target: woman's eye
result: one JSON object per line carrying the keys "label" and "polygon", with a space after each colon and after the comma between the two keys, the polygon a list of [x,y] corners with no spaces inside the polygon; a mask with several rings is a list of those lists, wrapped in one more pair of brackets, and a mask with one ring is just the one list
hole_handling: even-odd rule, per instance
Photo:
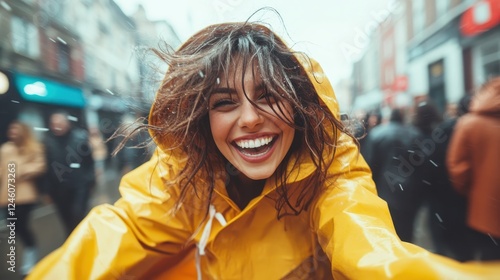
{"label": "woman's eye", "polygon": [[211,109],[216,109],[218,108],[230,106],[235,104],[236,103],[232,100],[230,99],[220,99],[222,100],[218,100],[212,103]]}
{"label": "woman's eye", "polygon": [[258,97],[257,101],[262,102],[268,103],[268,100],[271,103],[276,103],[276,100],[273,95],[269,92],[265,92]]}
{"label": "woman's eye", "polygon": [[272,97],[273,96],[269,93],[268,92],[261,94],[258,98],[258,100],[265,100]]}

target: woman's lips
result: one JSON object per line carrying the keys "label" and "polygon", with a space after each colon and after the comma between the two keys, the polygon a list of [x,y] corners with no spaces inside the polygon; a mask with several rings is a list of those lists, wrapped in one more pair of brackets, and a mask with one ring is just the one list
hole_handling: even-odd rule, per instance
{"label": "woman's lips", "polygon": [[267,160],[271,156],[275,146],[277,136],[265,136],[261,137],[252,139],[246,139],[235,141],[233,145],[244,160],[248,162],[255,163],[261,162]]}

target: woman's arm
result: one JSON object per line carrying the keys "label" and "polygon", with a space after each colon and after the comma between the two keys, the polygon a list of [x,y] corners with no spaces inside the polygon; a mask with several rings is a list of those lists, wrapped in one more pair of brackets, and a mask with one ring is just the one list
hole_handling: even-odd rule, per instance
{"label": "woman's arm", "polygon": [[[173,189],[165,190],[162,178],[172,176],[163,164],[158,163],[158,157],[154,156],[150,161],[126,175],[120,183],[121,198],[113,205],[102,205],[94,208],[75,230],[61,247],[42,260],[34,269],[28,279],[143,279],[147,279],[170,268],[189,254],[190,248],[186,244],[192,233],[191,223],[182,210],[173,212],[178,193]],[[194,267],[189,267],[189,274],[195,271]]]}
{"label": "woman's arm", "polygon": [[337,152],[335,164],[332,168],[333,174],[338,174],[335,181],[320,196],[312,212],[313,224],[321,246],[330,259],[332,272],[335,279],[497,279],[500,274],[500,262],[482,263],[461,263],[429,252],[413,244],[402,242],[396,235],[386,203],[376,195],[374,184],[371,178],[369,170],[362,158],[357,156],[357,148],[345,137],[341,136],[341,140]]}

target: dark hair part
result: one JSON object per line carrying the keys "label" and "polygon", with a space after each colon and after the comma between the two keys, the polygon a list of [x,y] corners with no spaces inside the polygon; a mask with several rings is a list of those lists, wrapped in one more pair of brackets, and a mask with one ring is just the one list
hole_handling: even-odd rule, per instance
{"label": "dark hair part", "polygon": [[442,122],[442,117],[439,111],[435,105],[430,101],[425,101],[418,104],[415,109],[415,113],[412,121],[413,125],[419,129],[423,133],[426,135],[430,135],[437,125]]}
{"label": "dark hair part", "polygon": [[470,104],[472,99],[471,95],[467,95],[469,94],[465,95],[460,99],[458,103],[457,110],[458,116],[461,116],[467,114],[469,111]]}
{"label": "dark hair part", "polygon": [[[282,186],[277,191],[276,206],[278,218],[288,214],[298,214],[308,208],[319,190],[327,180],[328,170],[334,159],[336,141],[339,131],[344,131],[343,125],[321,101],[303,66],[299,62],[297,56],[302,55],[294,52],[266,26],[256,23],[242,22],[212,25],[200,31],[187,40],[177,51],[172,53],[160,49],[152,51],[169,64],[169,68],[157,93],[150,116],[150,125],[142,126],[149,128],[154,139],[164,151],[182,150],[187,159],[175,183],[180,183],[181,199],[189,192],[193,192],[206,198],[207,209],[213,194],[217,178],[227,178],[228,163],[216,147],[210,129],[208,116],[210,95],[219,85],[220,77],[230,77],[228,71],[233,71],[236,63],[240,63],[245,70],[247,66],[253,67],[253,73],[260,74],[265,88],[269,94],[265,96],[268,104],[278,104],[274,108],[276,115],[289,125],[295,128],[295,136],[290,150],[274,174]],[[300,189],[293,196],[293,202],[289,193],[287,166],[298,167],[304,157],[309,157],[317,168]],[[294,110],[294,119],[285,119],[285,110],[280,101],[288,102]],[[207,183],[201,187],[195,183],[199,177]]]}
{"label": "dark hair part", "polygon": [[395,122],[403,124],[405,120],[404,118],[405,118],[403,110],[398,108],[394,108],[391,112],[389,120]]}

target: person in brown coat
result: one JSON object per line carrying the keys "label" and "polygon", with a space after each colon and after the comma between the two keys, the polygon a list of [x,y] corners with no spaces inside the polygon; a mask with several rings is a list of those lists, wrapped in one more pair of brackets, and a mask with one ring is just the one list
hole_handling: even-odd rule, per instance
{"label": "person in brown coat", "polygon": [[[27,125],[18,121],[13,121],[8,128],[7,134],[9,141],[3,144],[0,148],[0,206],[6,214],[8,218],[17,218],[14,220],[8,220],[7,225],[12,222],[15,227],[15,231],[22,241],[24,246],[21,273],[26,276],[36,262],[37,258],[36,242],[33,234],[29,227],[29,216],[38,199],[36,180],[46,169],[46,164],[42,146],[36,139],[32,133],[31,128]],[[9,245],[16,245],[10,242]]]}
{"label": "person in brown coat", "polygon": [[475,231],[472,240],[477,249],[478,257],[483,260],[500,259],[500,136],[500,77],[496,77],[483,85],[472,99],[470,111],[459,120],[453,134],[447,156],[448,167],[452,183],[457,191],[466,196],[468,205],[467,216],[467,225]]}

